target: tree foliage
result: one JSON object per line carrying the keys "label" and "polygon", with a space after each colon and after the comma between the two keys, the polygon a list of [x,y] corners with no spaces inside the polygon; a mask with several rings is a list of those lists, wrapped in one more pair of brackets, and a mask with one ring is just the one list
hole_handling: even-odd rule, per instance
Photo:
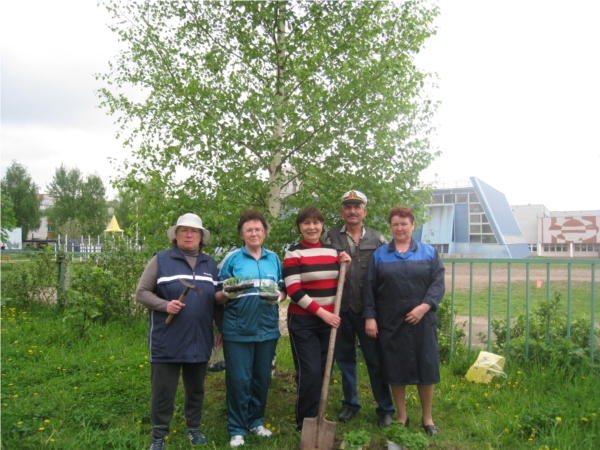
{"label": "tree foliage", "polygon": [[54,198],[54,205],[48,211],[48,216],[55,221],[58,233],[75,237],[81,235],[97,235],[102,233],[106,226],[108,218],[107,202],[105,197],[106,191],[102,179],[97,175],[89,175],[85,179],[78,168],[67,169],[62,163],[56,170],[52,180],[48,187],[49,195]]}
{"label": "tree foliage", "polygon": [[12,203],[12,208],[17,227],[22,227],[22,238],[26,239],[29,231],[38,229],[40,227],[42,214],[40,208],[41,199],[38,192],[38,187],[32,179],[25,166],[13,161],[11,165],[7,169],[5,176],[1,181],[2,193],[2,228],[9,229],[4,224],[4,207],[5,203],[4,196],[6,195]]}
{"label": "tree foliage", "polygon": [[11,199],[6,192],[2,189],[1,196],[1,217],[0,236],[0,240],[5,243],[8,239],[8,232],[12,230],[16,227],[16,220],[13,208],[13,204]]}
{"label": "tree foliage", "polygon": [[438,9],[423,2],[254,1],[216,2],[108,0],[104,3],[115,19],[111,28],[126,46],[102,78],[107,85],[99,91],[103,106],[118,117],[121,132],[133,150],[134,159],[124,164],[120,184],[142,196],[160,195],[160,203],[149,202],[148,218],[162,217],[166,229],[182,212],[199,212],[212,233],[215,246],[227,246],[237,239],[234,223],[242,209],[255,208],[271,214],[271,242],[276,251],[298,239],[290,212],[308,205],[318,206],[327,214],[329,226],[337,220],[340,194],[351,188],[365,192],[369,198],[369,218],[384,217],[391,206],[401,203],[422,211],[420,172],[429,165],[436,154],[429,151],[430,119],[436,105],[426,96],[427,76],[415,66],[414,58],[433,31],[432,23]]}

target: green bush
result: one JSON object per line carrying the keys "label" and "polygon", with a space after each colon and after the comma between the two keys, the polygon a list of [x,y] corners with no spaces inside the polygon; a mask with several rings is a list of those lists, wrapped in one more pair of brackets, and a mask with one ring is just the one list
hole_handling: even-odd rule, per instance
{"label": "green bush", "polygon": [[56,268],[57,264],[51,248],[47,247],[42,250],[31,253],[30,261],[18,263],[10,270],[2,273],[2,303],[17,306],[24,306],[42,302],[47,304],[55,302],[57,282],[57,273]]}
{"label": "green bush", "polygon": [[[529,336],[527,348],[527,338],[526,315],[521,313],[510,327],[510,337],[509,356],[518,358],[529,359],[542,363],[558,358],[560,363],[570,365],[588,361],[591,335],[590,326],[590,319],[585,316],[576,317],[571,320],[570,337],[567,336],[567,318],[560,310],[562,299],[560,292],[555,291],[552,300],[548,302],[541,302],[531,315],[529,322]],[[492,321],[492,329],[497,339],[490,344],[494,352],[506,352],[508,327],[506,319]]]}
{"label": "green bush", "polygon": [[[454,330],[454,344],[453,349],[454,353],[452,356],[456,356],[464,351],[464,346],[459,344],[466,335],[462,325],[454,323],[452,319],[452,311],[450,299],[446,296],[439,306],[437,312],[437,318],[438,322],[437,326],[438,342],[438,349],[440,360],[447,361],[451,355],[450,351],[451,347],[451,334],[453,328]],[[456,316],[456,311],[453,312]]]}

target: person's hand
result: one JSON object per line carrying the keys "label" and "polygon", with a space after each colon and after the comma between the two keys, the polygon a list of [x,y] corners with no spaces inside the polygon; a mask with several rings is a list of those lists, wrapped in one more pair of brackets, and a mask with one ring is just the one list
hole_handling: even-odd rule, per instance
{"label": "person's hand", "polygon": [[415,325],[420,322],[423,316],[430,310],[431,306],[426,304],[421,304],[409,312],[406,316],[406,322],[411,323],[409,324]]}
{"label": "person's hand", "polygon": [[186,305],[178,300],[171,300],[167,305],[166,313],[173,314],[173,315],[178,314],[181,309]]}
{"label": "person's hand", "polygon": [[326,323],[332,327],[337,328],[338,328],[341,323],[341,321],[340,317],[334,314],[327,311],[323,308],[321,308],[317,311],[316,315],[320,318]]}
{"label": "person's hand", "polygon": [[217,333],[217,335],[215,337],[214,346],[218,348],[222,345],[222,333]]}
{"label": "person's hand", "polygon": [[368,336],[372,338],[377,338],[378,332],[378,328],[377,324],[376,319],[372,318],[367,318],[365,321],[365,331]]}
{"label": "person's hand", "polygon": [[341,253],[340,251],[339,258],[341,263],[346,263],[350,264],[352,260],[350,256],[347,252],[343,251]]}

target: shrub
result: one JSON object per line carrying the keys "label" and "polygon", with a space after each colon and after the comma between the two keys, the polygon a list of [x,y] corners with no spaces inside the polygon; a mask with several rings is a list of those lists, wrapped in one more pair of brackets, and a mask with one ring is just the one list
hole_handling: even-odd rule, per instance
{"label": "shrub", "polygon": [[[460,343],[465,336],[464,325],[453,323],[452,318],[452,311],[450,299],[446,296],[439,306],[437,312],[437,318],[438,322],[437,326],[438,342],[438,349],[440,360],[448,360],[450,356],[451,336],[452,328],[454,328],[454,356],[455,356],[463,351],[464,347]],[[455,310],[453,314],[457,314]]]}
{"label": "shrub", "polygon": [[[529,348],[526,347],[526,314],[519,315],[510,327],[510,357],[527,358],[526,351],[529,351],[529,359],[544,363],[557,358],[559,363],[570,365],[588,361],[591,334],[590,327],[590,319],[584,316],[577,317],[571,320],[570,338],[567,337],[567,317],[559,310],[562,299],[560,292],[555,291],[552,300],[548,302],[541,302],[531,315],[529,325]],[[491,344],[494,352],[505,352],[506,348],[508,327],[506,319],[492,321],[492,329],[497,339]]]}

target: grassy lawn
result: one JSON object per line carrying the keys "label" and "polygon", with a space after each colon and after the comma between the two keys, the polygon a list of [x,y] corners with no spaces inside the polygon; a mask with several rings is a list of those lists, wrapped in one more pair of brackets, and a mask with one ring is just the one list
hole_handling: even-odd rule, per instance
{"label": "grassy lawn", "polygon": [[[2,449],[142,449],[150,446],[149,402],[150,398],[149,367],[146,343],[147,323],[145,318],[93,325],[83,339],[75,339],[60,315],[53,308],[38,306],[33,309],[18,309],[5,304],[2,308],[2,362],[1,377]],[[434,401],[434,417],[442,432],[430,441],[432,449],[555,449],[600,449],[600,376],[597,370],[560,364],[522,365],[508,361],[505,368],[508,378],[497,377],[488,385],[472,384],[464,379],[465,372],[478,355],[474,352],[468,359],[457,358],[452,365],[442,364],[442,382],[437,386]],[[277,375],[272,381],[265,422],[276,434],[271,440],[249,435],[245,449],[295,449],[299,447],[299,436],[294,430],[294,406],[295,398],[294,373],[288,337],[279,340]],[[229,441],[226,428],[224,372],[208,374],[206,384],[207,392],[201,429],[209,439],[206,448],[227,449]],[[364,364],[359,367],[361,411],[351,422],[337,424],[335,449],[339,447],[344,432],[362,428],[371,434],[370,450],[386,449],[382,432],[375,424],[377,419]],[[181,391],[179,393],[167,449],[192,449],[186,437]],[[333,372],[328,415],[334,421],[341,408],[341,378],[336,367]],[[420,432],[420,410],[415,387],[408,387],[407,401],[412,432]]]}
{"label": "grassy lawn", "polygon": [[[586,315],[590,318],[591,312],[591,281],[574,281],[571,287],[571,312],[572,316]],[[510,301],[511,314],[513,318],[526,312],[526,283],[519,281],[511,281]],[[492,295],[492,318],[506,318],[508,305],[508,290],[506,285],[493,286]],[[487,316],[489,309],[489,296],[488,287],[473,290],[473,316]],[[470,308],[470,292],[456,290],[455,295],[455,309],[457,314],[468,315]],[[566,316],[568,307],[568,287],[566,281],[554,281],[551,285],[551,297],[556,292],[560,293],[562,298],[561,310]],[[546,302],[547,296],[546,288],[536,289],[534,280],[530,285],[530,312],[541,302]],[[597,281],[595,290],[596,294],[594,313],[597,321],[600,317],[600,291]],[[449,288],[446,297],[446,301],[451,301],[451,293]]]}

